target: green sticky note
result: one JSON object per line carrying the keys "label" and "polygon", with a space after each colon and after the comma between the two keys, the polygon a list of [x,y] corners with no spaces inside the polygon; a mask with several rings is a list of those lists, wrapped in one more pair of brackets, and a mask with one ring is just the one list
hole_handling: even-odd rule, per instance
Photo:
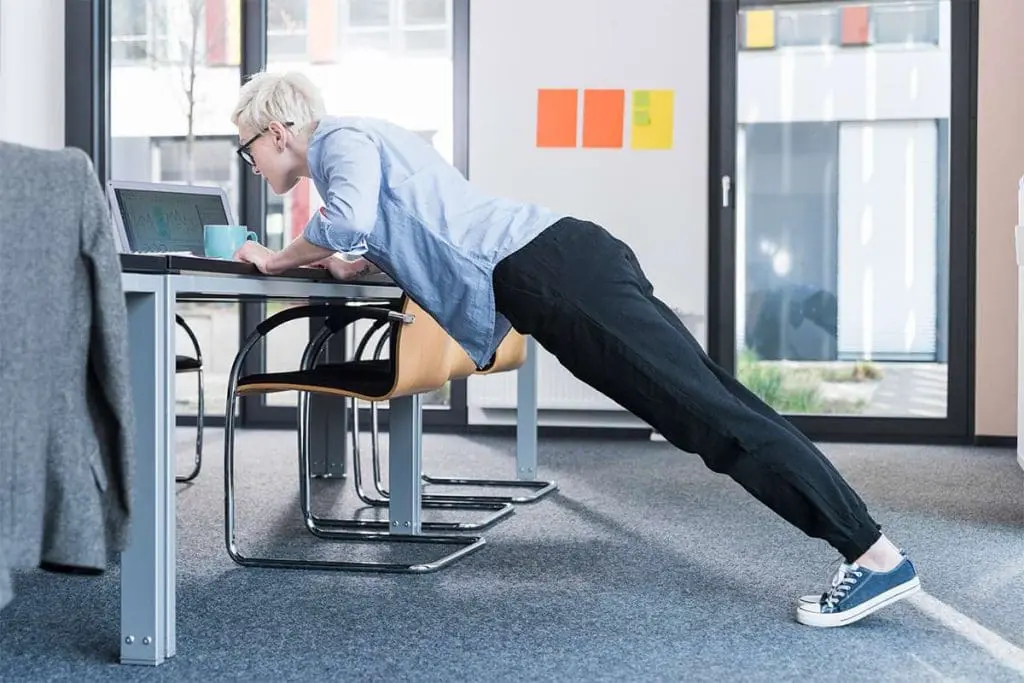
{"label": "green sticky note", "polygon": [[650,104],[650,91],[644,90],[639,90],[633,92],[633,99],[634,107],[648,107]]}
{"label": "green sticky note", "polygon": [[649,112],[644,110],[635,110],[634,113],[634,126],[649,126],[651,123],[651,117]]}

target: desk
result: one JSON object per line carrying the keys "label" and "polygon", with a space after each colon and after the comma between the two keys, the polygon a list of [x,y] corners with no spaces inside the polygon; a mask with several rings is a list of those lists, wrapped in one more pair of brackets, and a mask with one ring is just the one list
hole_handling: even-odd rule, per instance
{"label": "desk", "polygon": [[[177,299],[280,301],[395,299],[402,292],[385,278],[340,283],[321,270],[303,269],[266,277],[247,264],[163,256],[122,255],[122,281],[128,312],[131,384],[136,424],[135,445],[136,461],[132,494],[131,541],[121,557],[121,663],[156,665],[176,654],[176,552],[174,455],[175,409],[175,359],[174,310]],[[421,495],[421,406],[419,396],[390,400],[389,460],[391,504],[387,513],[394,533],[420,534]],[[533,479],[536,471],[536,356],[531,341],[529,359],[519,372],[516,469],[520,479]],[[343,444],[320,442],[321,447],[342,452]]]}

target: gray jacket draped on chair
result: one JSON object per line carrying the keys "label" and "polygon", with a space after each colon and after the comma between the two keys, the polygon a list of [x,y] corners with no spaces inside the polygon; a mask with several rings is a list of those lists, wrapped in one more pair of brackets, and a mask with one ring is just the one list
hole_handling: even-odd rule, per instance
{"label": "gray jacket draped on chair", "polygon": [[123,550],[128,540],[134,429],[129,379],[126,308],[107,203],[88,157],[79,150],[46,151],[0,143],[0,609],[13,598],[10,569],[40,566],[59,571],[103,571],[110,551]]}

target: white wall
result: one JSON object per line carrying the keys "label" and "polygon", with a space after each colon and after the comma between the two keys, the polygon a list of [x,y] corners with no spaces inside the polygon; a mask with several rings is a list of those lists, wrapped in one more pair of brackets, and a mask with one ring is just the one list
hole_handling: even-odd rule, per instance
{"label": "white wall", "polygon": [[0,0],[0,140],[47,148],[58,148],[64,146],[64,0]]}
{"label": "white wall", "polygon": [[[474,0],[470,11],[469,178],[487,190],[517,199],[545,204],[557,210],[598,222],[633,247],[661,299],[690,315],[697,336],[702,342],[707,293],[707,225],[709,0],[515,0]],[[535,143],[538,88],[616,88],[628,91],[639,89],[675,90],[674,148],[667,151],[636,151],[625,149],[537,149]],[[577,382],[549,355],[543,352],[540,364],[540,409],[617,408],[615,404]],[[470,421],[482,420],[481,406],[514,405],[514,378],[472,378],[469,388]]]}

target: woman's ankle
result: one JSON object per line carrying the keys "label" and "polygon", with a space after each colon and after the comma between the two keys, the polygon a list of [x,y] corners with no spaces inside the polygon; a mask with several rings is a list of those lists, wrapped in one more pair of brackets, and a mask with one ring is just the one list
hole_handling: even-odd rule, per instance
{"label": "woman's ankle", "polygon": [[857,564],[870,570],[884,572],[892,570],[902,562],[903,557],[899,549],[883,534],[863,555],[856,560]]}

